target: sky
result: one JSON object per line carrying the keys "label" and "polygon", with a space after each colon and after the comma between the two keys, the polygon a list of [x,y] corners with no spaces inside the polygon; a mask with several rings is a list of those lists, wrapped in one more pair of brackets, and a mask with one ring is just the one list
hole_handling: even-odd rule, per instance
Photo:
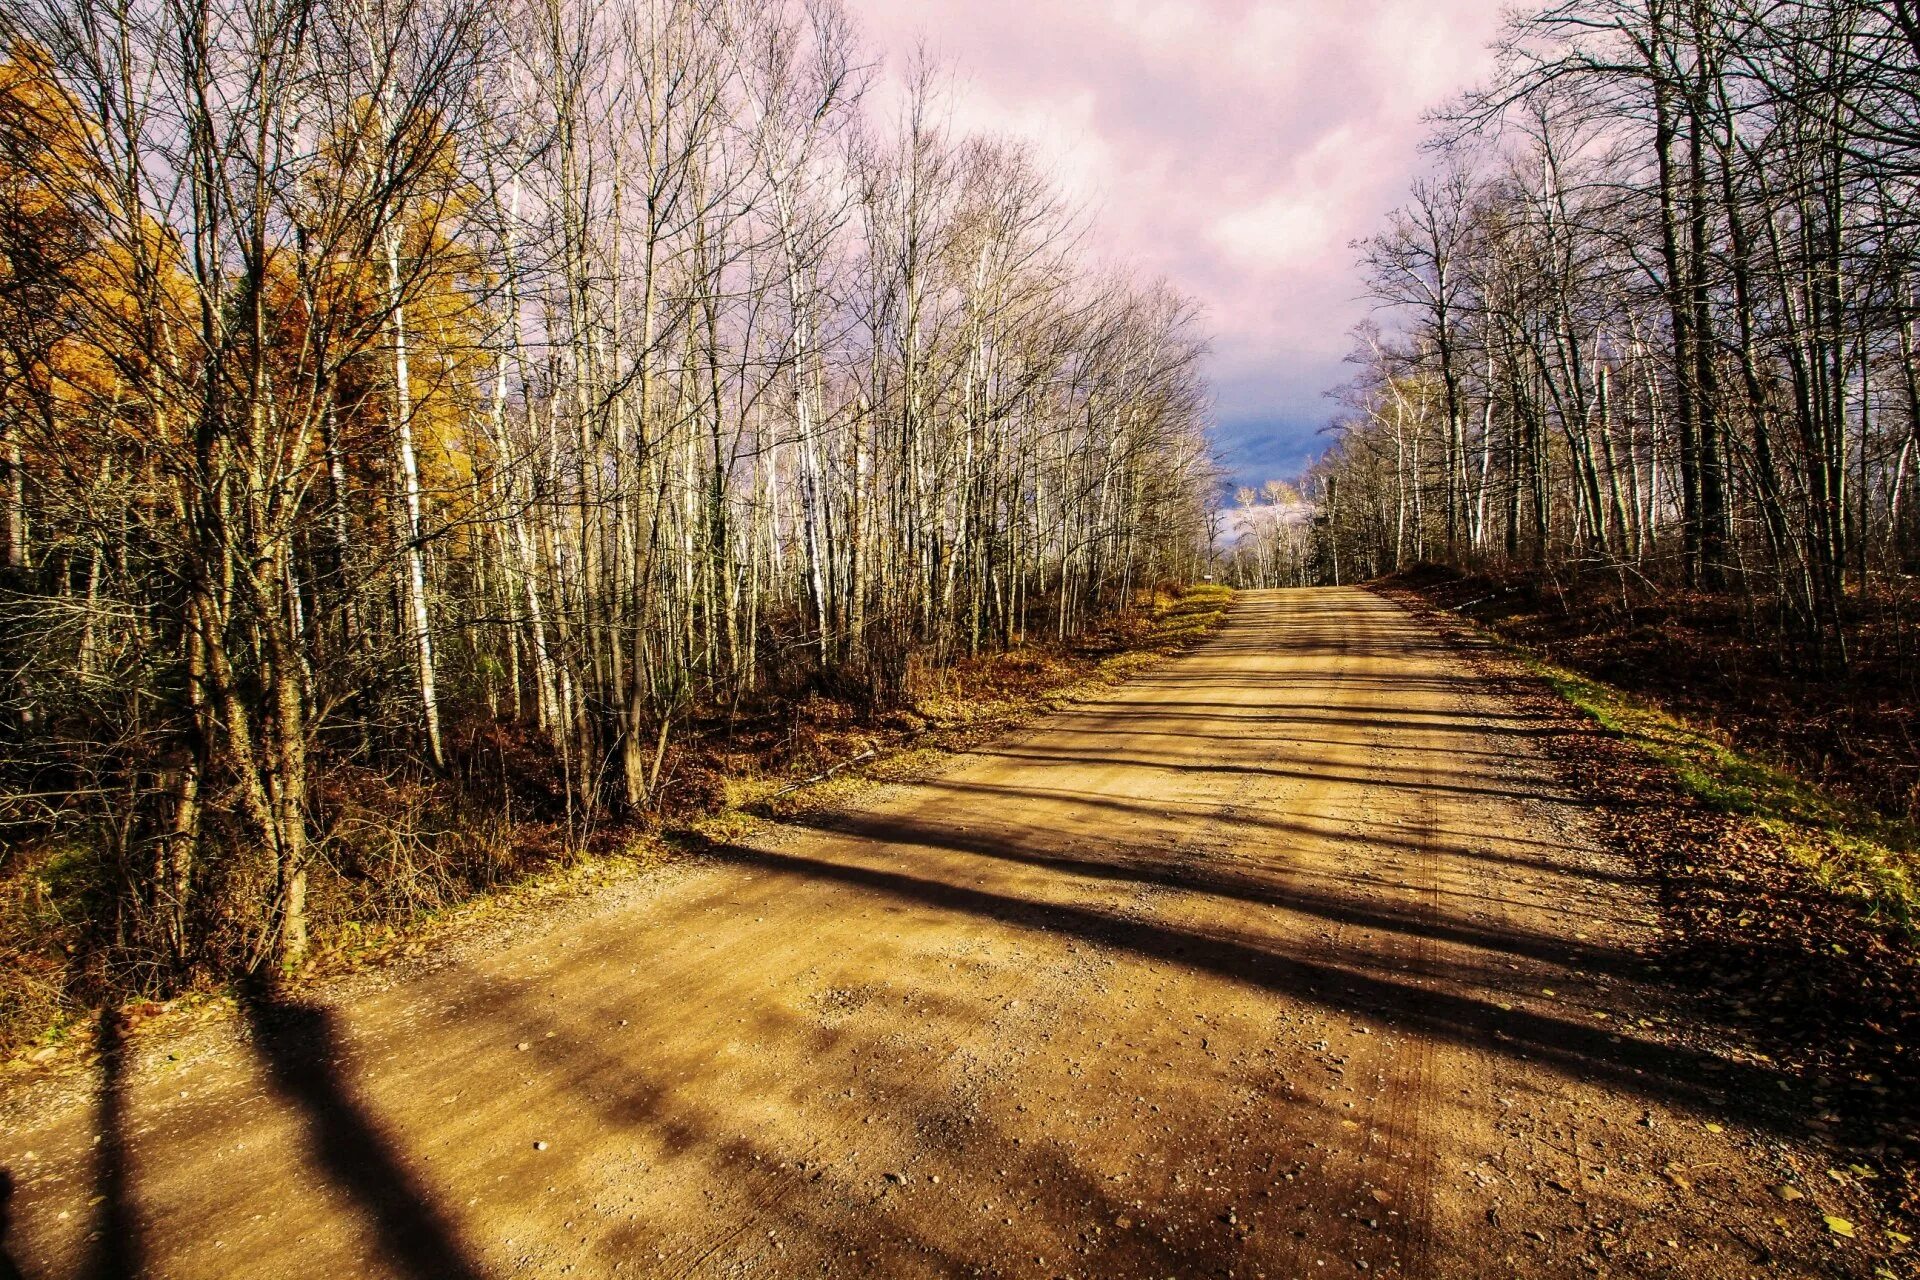
{"label": "sky", "polygon": [[1348,332],[1369,314],[1350,242],[1374,232],[1424,167],[1422,114],[1485,77],[1502,10],[1500,0],[848,0],[877,57],[883,94],[921,45],[951,74],[952,116],[958,129],[1009,135],[1029,142],[1092,220],[1092,246],[1098,255],[1165,279],[1203,305],[1220,450],[1234,484],[1292,477],[1322,445],[1317,433],[1337,407],[1324,394],[1347,378]]}

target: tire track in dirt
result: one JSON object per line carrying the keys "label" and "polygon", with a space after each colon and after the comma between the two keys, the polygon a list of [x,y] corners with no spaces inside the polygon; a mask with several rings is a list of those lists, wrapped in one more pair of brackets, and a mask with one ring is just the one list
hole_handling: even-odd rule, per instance
{"label": "tire track in dirt", "polygon": [[[1435,1041],[1427,1036],[1407,1034],[1390,1022],[1382,1039],[1390,1051],[1381,1086],[1387,1103],[1384,1117],[1374,1132],[1384,1134],[1381,1187],[1365,1189],[1378,1204],[1380,1216],[1396,1222],[1398,1229],[1387,1236],[1399,1247],[1371,1269],[1377,1274],[1427,1275],[1432,1238],[1429,1210],[1434,1156],[1430,1128],[1433,1106]],[[1399,934],[1402,971],[1417,974],[1431,971],[1434,951],[1426,924],[1437,916],[1438,890],[1430,863],[1416,863],[1413,890],[1422,906],[1409,933]],[[1419,800],[1418,830],[1432,833],[1432,799],[1423,793]]]}

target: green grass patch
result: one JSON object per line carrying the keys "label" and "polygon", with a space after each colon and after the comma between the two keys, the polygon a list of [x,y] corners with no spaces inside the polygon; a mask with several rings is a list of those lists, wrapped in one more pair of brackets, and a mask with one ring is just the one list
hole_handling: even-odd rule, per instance
{"label": "green grass patch", "polygon": [[1713,731],[1687,721],[1619,689],[1528,656],[1529,664],[1565,699],[1613,735],[1627,741],[1669,768],[1686,792],[1714,810],[1743,817],[1773,835],[1828,891],[1856,902],[1869,917],[1899,929],[1911,940],[1920,937],[1920,829],[1835,797],[1781,767],[1742,752]]}

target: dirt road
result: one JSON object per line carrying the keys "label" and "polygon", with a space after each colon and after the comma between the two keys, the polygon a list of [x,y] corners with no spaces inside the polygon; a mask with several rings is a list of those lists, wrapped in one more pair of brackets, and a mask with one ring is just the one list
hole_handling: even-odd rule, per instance
{"label": "dirt road", "polygon": [[1596,848],[1580,805],[1555,788],[1531,714],[1493,694],[1468,659],[1399,607],[1360,590],[1246,594],[1215,640],[1131,683],[809,828],[788,827],[480,940],[426,973],[357,979],[303,1004],[257,999],[229,1026],[110,1050],[85,1090],[14,1091],[0,1159],[18,1187],[4,1248],[26,1275],[307,1276],[1341,1276],[1871,1274],[1867,1243],[1845,1243],[1821,1223],[1843,1194],[1792,1136],[1797,1095],[1765,1064],[1686,1025],[1637,960],[1653,943],[1653,903],[1629,868]]}

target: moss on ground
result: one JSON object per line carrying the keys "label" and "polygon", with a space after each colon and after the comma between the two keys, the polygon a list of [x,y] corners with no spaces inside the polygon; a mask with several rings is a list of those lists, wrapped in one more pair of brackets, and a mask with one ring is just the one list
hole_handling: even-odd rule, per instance
{"label": "moss on ground", "polygon": [[1560,695],[1611,734],[1629,742],[1667,767],[1688,794],[1713,810],[1745,817],[1773,835],[1827,890],[1857,903],[1870,916],[1914,938],[1920,936],[1920,829],[1835,798],[1786,769],[1736,749],[1721,736],[1610,685],[1527,655],[1527,661]]}

